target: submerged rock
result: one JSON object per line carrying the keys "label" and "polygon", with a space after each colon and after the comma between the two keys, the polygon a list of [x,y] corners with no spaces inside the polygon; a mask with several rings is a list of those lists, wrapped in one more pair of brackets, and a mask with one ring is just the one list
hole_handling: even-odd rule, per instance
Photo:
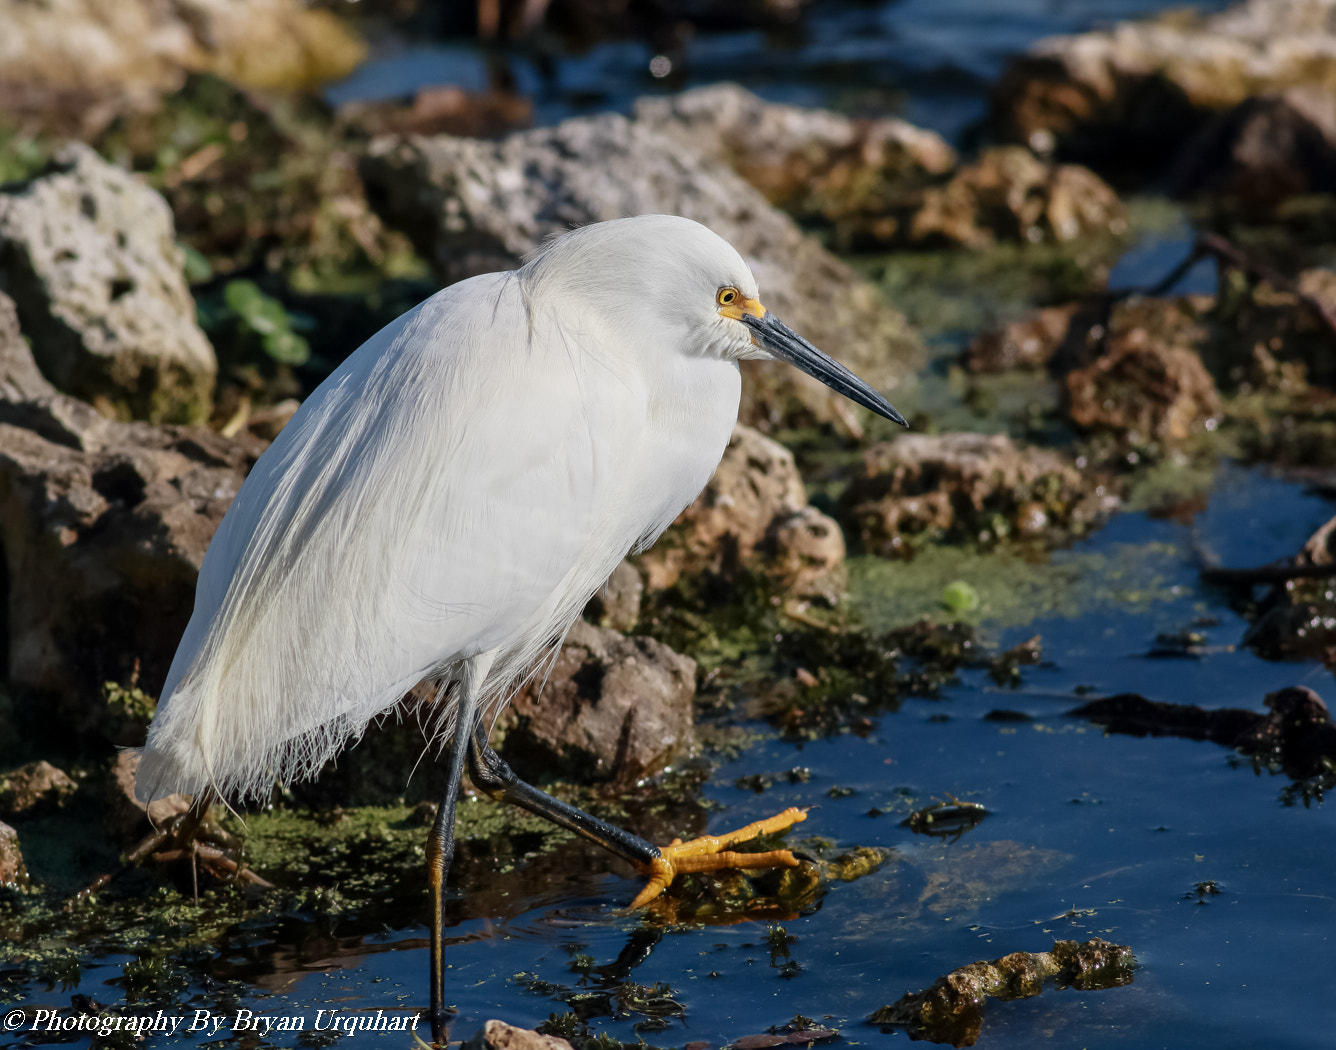
{"label": "submerged rock", "polygon": [[30,337],[38,367],[59,389],[96,404],[115,417],[179,422],[200,421],[207,415],[217,366],[212,347],[196,322],[194,305],[183,274],[184,256],[175,242],[172,214],[161,197],[87,147],[72,143],[59,154],[51,170],[29,182],[0,191],[0,283],[16,301],[24,332]]}
{"label": "submerged rock", "polygon": [[694,744],[692,704],[696,686],[696,662],[647,637],[626,637],[615,631],[577,620],[546,675],[537,678],[517,694],[502,718],[507,727],[504,751],[522,768],[542,769],[543,774],[573,776],[581,782],[612,782],[625,785],[659,772],[689,752]]}
{"label": "submerged rock", "polygon": [[1176,12],[1151,21],[1120,23],[1109,29],[1042,40],[1010,65],[993,90],[994,125],[1004,138],[1077,159],[1142,180],[1153,178],[1213,115],[1259,94],[1306,84],[1329,91],[1336,82],[1336,5],[1327,0],[1246,0],[1220,13],[1205,18]]}
{"label": "submerged rock", "polygon": [[[612,113],[513,135],[497,142],[439,136],[376,139],[361,167],[369,198],[384,220],[405,232],[446,281],[514,267],[546,237],[575,225],[643,213],[674,213],[698,220],[732,243],[753,265],[766,305],[817,344],[885,391],[903,382],[921,358],[921,347],[901,315],[885,304],[876,288],[858,277],[720,161],[651,126]],[[852,433],[860,428],[849,402],[793,368],[746,365],[741,416],[744,422],[769,427],[784,421],[833,421]]]}
{"label": "submerged rock", "polygon": [[[161,683],[193,606],[195,581],[206,547],[263,443],[244,434],[234,441],[202,429],[109,421],[82,402],[42,385],[20,339],[0,347],[0,502],[0,549],[4,552],[8,591],[8,677],[17,699],[15,719],[32,729],[69,736],[113,731],[115,721],[101,697],[104,682],[132,680],[138,666],[147,682]],[[0,295],[0,339],[13,307]],[[19,389],[33,396],[21,401],[7,398]]]}
{"label": "submerged rock", "polygon": [[148,104],[157,92],[178,88],[185,72],[213,72],[250,88],[287,89],[307,87],[348,74],[362,59],[365,48],[335,15],[294,0],[118,0],[112,5],[94,0],[60,0],[54,3],[0,0],[0,110],[78,133],[89,134],[121,108]]}
{"label": "submerged rock", "polygon": [[716,473],[698,499],[682,513],[666,533],[638,559],[649,589],[661,590],[672,586],[684,574],[706,572],[729,577],[745,566],[773,575],[784,589],[797,596],[834,598],[843,590],[844,539],[838,524],[808,504],[805,489],[790,450],[747,426],[738,423]]}
{"label": "submerged rock", "polygon": [[918,543],[959,538],[988,543],[1003,539],[1082,531],[1117,503],[1097,482],[1086,478],[1071,460],[1054,450],[1018,445],[1005,435],[956,433],[940,435],[905,434],[893,441],[875,445],[864,453],[864,472],[851,481],[841,502],[842,513],[855,525],[860,542],[866,551],[883,555],[908,555]]}
{"label": "submerged rock", "polygon": [[79,786],[68,775],[45,760],[30,763],[0,775],[0,813],[8,817],[19,816],[32,817],[60,808]]}

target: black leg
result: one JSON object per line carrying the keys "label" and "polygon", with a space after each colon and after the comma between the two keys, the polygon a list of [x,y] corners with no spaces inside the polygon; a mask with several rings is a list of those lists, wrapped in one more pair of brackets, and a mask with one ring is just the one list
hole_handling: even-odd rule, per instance
{"label": "black leg", "polygon": [[458,797],[463,770],[477,718],[479,693],[491,664],[490,657],[475,657],[465,668],[458,692],[455,727],[451,742],[446,787],[426,844],[428,876],[432,894],[430,973],[430,1020],[434,1044],[444,1048],[447,1044],[446,1022],[448,1018],[444,1000],[444,971],[443,958],[445,885],[455,848],[454,828]]}
{"label": "black leg", "polygon": [[662,859],[662,851],[652,843],[615,826],[609,824],[524,782],[490,746],[479,726],[473,735],[468,755],[469,774],[475,786],[494,799],[519,806],[592,841],[641,869]]}

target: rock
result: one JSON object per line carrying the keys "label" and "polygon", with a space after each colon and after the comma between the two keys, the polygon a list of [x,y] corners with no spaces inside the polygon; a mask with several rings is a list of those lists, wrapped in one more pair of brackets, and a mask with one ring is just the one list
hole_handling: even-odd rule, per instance
{"label": "rock", "polygon": [[987,148],[976,161],[963,167],[944,185],[926,190],[918,210],[910,217],[904,239],[913,245],[983,248],[998,240],[1014,242],[1070,241],[1095,232],[1120,234],[1127,229],[1125,209],[1114,191],[1090,170],[1073,165],[1054,165],[1041,160],[1023,146]]}
{"label": "rock", "polygon": [[1048,364],[1067,335],[1068,328],[1079,307],[1076,303],[1062,306],[1037,309],[1021,318],[977,335],[968,345],[964,354],[964,366],[972,373],[998,373],[1016,369],[1042,369]]}
{"label": "rock", "polygon": [[[651,126],[610,114],[568,120],[556,126],[516,134],[495,143],[441,136],[376,139],[361,167],[369,199],[385,221],[405,232],[446,281],[514,267],[547,236],[575,225],[642,213],[675,213],[700,221],[731,242],[752,264],[766,305],[827,352],[840,359],[878,388],[890,390],[902,382],[921,358],[921,347],[901,316],[885,304],[878,291],[814,241],[720,161]],[[859,431],[857,416],[847,401],[794,369],[766,364],[749,371],[743,385],[742,419],[754,425],[773,426],[787,420],[836,422],[849,433]]]}
{"label": "rock", "polygon": [[645,585],[639,570],[629,561],[623,561],[591,600],[584,614],[586,619],[600,626],[624,632],[632,632],[638,622]]}
{"label": "rock", "polygon": [[0,813],[8,817],[18,816],[33,817],[58,809],[77,789],[77,784],[66,773],[42,759],[0,775]]}
{"label": "rock", "polygon": [[670,587],[685,573],[709,572],[729,577],[745,566],[775,575],[786,589],[800,597],[830,597],[842,590],[843,537],[838,524],[808,505],[803,482],[788,448],[739,423],[711,481],[697,500],[686,509],[655,545],[638,558],[648,587],[656,591]]}
{"label": "rock", "polygon": [[108,829],[117,840],[124,842],[136,840],[172,818],[189,810],[192,803],[189,796],[174,794],[158,799],[146,805],[135,798],[135,777],[140,759],[138,752],[120,751],[111,770],[105,796],[105,820]]}
{"label": "rock", "polygon": [[7,824],[0,822],[0,887],[14,886],[23,889],[29,885],[29,877],[21,851],[17,832]]}
{"label": "rock", "polygon": [[1304,84],[1330,91],[1336,84],[1336,4],[1329,0],[1249,0],[1205,18],[1175,12],[1153,21],[1117,24],[1110,29],[1042,40],[1008,67],[993,91],[994,126],[1000,137],[1045,151],[1054,148],[1062,155],[1142,181],[1152,180],[1211,116],[1254,96]]}
{"label": "rock", "polygon": [[900,223],[896,217],[928,182],[955,169],[956,153],[938,134],[893,117],[859,121],[835,112],[766,102],[738,85],[725,83],[689,90],[673,96],[640,98],[634,110],[637,121],[724,161],[772,203],[803,220],[821,220],[834,226],[839,243],[852,246],[893,241]]}
{"label": "rock", "polygon": [[1336,95],[1330,88],[1307,86],[1252,98],[1213,118],[1181,151],[1168,178],[1176,196],[1210,195],[1223,198],[1250,221],[1266,221],[1290,196],[1336,192]]}
{"label": "rock", "polygon": [[55,127],[77,134],[89,134],[124,107],[149,104],[154,94],[178,88],[185,72],[214,72],[249,88],[298,89],[347,75],[362,59],[365,48],[330,12],[311,8],[299,0],[118,0],[111,4],[95,0],[53,0],[36,4],[23,0],[0,0],[0,107],[16,117],[49,121],[52,108],[65,116]]}
{"label": "rock", "polygon": [[132,680],[137,665],[147,683],[161,683],[193,606],[195,580],[205,550],[222,516],[265,443],[245,434],[231,440],[201,429],[108,421],[75,399],[53,392],[28,403],[0,400],[0,549],[4,553],[8,592],[7,678],[17,700],[16,717],[29,731],[72,737],[86,732],[111,733],[116,743],[140,743],[135,738],[120,739],[102,695],[103,682]]}
{"label": "rock", "polygon": [[461,1050],[572,1050],[571,1044],[565,1039],[510,1025],[498,1020],[489,1020],[474,1036],[462,1044]]}
{"label": "rock", "polygon": [[1068,533],[1082,531],[1117,503],[1097,482],[1086,478],[1068,458],[1054,450],[1018,445],[1004,435],[956,433],[939,435],[904,434],[891,442],[874,445],[864,453],[864,473],[851,481],[841,502],[842,514],[855,525],[863,548],[879,555],[908,555],[916,545],[948,538],[990,542],[1018,535],[1036,535],[1052,529]]}
{"label": "rock", "polygon": [[528,127],[532,122],[532,102],[529,98],[499,91],[467,92],[455,85],[439,85],[421,88],[409,103],[390,101],[353,101],[339,107],[339,117],[371,135],[398,134],[434,135],[443,134],[476,138],[487,138]]}
{"label": "rock", "polygon": [[1102,353],[1091,365],[1068,372],[1065,381],[1065,394],[1069,416],[1080,427],[1113,431],[1130,444],[1160,443],[1177,444],[1213,425],[1223,409],[1215,384],[1194,346],[1203,336],[1188,310],[1178,303],[1166,311],[1163,301],[1150,300],[1125,307],[1112,319]]}
{"label": "rock", "polygon": [[31,339],[38,368],[60,389],[102,407],[107,415],[156,421],[197,422],[207,415],[217,366],[210,344],[196,322],[194,305],[183,274],[184,256],[175,243],[172,214],[160,196],[83,145],[73,143],[60,152],[52,170],[23,185],[0,192],[0,287],[15,299],[24,333]]}
{"label": "rock", "polygon": [[578,620],[556,657],[548,676],[536,678],[522,689],[502,717],[509,726],[503,752],[520,766],[554,774],[576,775],[582,781],[610,781],[624,786],[660,771],[691,750],[693,743],[692,703],[696,685],[694,661],[647,637],[625,637],[617,632]]}

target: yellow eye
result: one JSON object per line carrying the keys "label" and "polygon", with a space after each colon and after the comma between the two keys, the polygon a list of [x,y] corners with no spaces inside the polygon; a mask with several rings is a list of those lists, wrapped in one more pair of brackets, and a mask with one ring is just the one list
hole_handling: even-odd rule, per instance
{"label": "yellow eye", "polygon": [[737,289],[729,287],[720,290],[717,295],[717,303],[721,306],[726,306],[734,303],[740,297],[740,293]]}

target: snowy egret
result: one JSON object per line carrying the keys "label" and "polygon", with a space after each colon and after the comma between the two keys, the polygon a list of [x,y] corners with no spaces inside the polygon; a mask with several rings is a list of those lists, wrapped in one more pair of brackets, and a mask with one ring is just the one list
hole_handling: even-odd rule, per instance
{"label": "snowy egret", "polygon": [[[443,887],[452,856],[455,805],[464,763],[478,788],[570,828],[632,862],[651,879],[639,905],[681,871],[740,865],[723,847],[766,828],[660,849],[529,787],[490,749],[481,726],[568,628],[627,552],[648,546],[702,490],[720,461],[738,413],[741,359],[782,358],[889,420],[905,421],[880,394],[767,312],[742,256],[705,226],[674,216],[640,216],[578,228],[547,241],[519,270],[479,276],[445,288],[374,335],[312,393],[249,474],[206,553],[198,580],[195,607],[164,684],[137,776],[139,799],[213,790],[223,797],[263,795],[275,780],[307,777],[423,679],[436,682],[439,739],[451,741],[447,785],[426,850],[433,894],[431,1010],[438,1038],[444,1015],[441,955]],[[797,863],[788,852],[746,856],[746,867]],[[785,826],[802,815],[793,810],[765,827]]]}

